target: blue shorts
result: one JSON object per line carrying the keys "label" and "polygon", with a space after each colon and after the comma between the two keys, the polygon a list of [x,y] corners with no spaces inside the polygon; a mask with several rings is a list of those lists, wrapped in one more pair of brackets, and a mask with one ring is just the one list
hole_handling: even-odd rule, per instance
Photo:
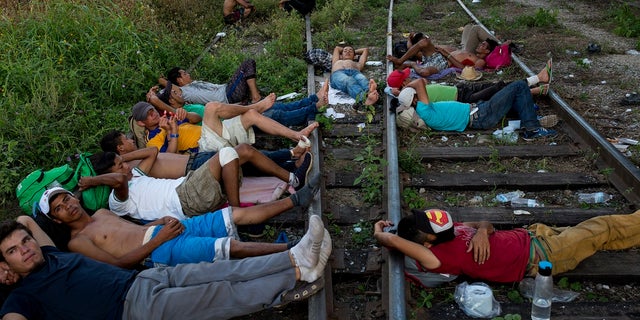
{"label": "blue shorts", "polygon": [[[231,239],[237,239],[237,231],[235,226],[232,221],[232,211],[230,207],[180,221],[185,227],[184,232],[179,236],[164,243],[154,250],[151,255],[151,261],[144,264],[149,267],[168,266],[174,266],[178,264],[185,263],[211,262],[217,259],[229,259],[229,252]],[[153,230],[152,239],[162,228],[162,224]]]}

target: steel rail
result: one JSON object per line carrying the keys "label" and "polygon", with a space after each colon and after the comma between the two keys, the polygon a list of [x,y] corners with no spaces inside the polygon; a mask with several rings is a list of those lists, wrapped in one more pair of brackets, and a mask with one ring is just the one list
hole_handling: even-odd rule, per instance
{"label": "steel rail", "polygon": [[[332,279],[331,268],[329,264],[325,271],[324,281],[326,286],[308,299],[308,319],[313,320],[323,320],[327,319],[327,287],[332,291]],[[313,161],[316,165],[313,166],[311,171],[312,175],[320,172],[319,166],[320,162],[320,154],[318,130],[314,130],[310,138],[312,145],[312,151]],[[309,95],[315,94],[315,87],[314,66],[307,64],[307,90]],[[311,29],[310,16],[308,13],[305,17],[305,31],[307,50],[313,49]],[[322,203],[321,199],[322,191],[320,195],[315,198],[309,208],[309,216],[316,214],[321,216],[322,210]],[[333,309],[332,303],[329,309]],[[330,293],[330,297],[334,296]]]}
{"label": "steel rail", "polygon": [[[592,151],[597,153],[600,160],[596,165],[601,169],[613,169],[611,173],[607,177],[609,181],[631,205],[631,209],[635,209],[640,208],[640,169],[634,165],[626,158],[579,114],[557,94],[550,88],[548,95],[552,102],[553,106],[563,120],[568,126],[568,134],[573,140],[589,147]],[[461,0],[457,0],[458,3],[474,22],[490,33],[491,33]],[[516,55],[512,53],[512,60],[524,71],[530,76],[536,75]]]}
{"label": "steel rail", "polygon": [[[385,93],[384,109],[383,112],[386,113],[386,150],[387,170],[386,174],[387,196],[387,213],[388,219],[397,224],[402,217],[400,193],[400,184],[398,158],[397,128],[396,123],[395,111],[390,110],[390,100]],[[388,254],[388,262],[387,266],[388,278],[388,304],[387,308],[388,312],[388,319],[402,320],[407,319],[406,310],[406,302],[404,280],[404,255],[397,251],[390,251]],[[386,46],[386,50],[387,54],[392,54],[393,40],[392,35],[393,1],[390,1],[388,15],[388,20]],[[387,75],[393,71],[393,64],[387,61]]]}

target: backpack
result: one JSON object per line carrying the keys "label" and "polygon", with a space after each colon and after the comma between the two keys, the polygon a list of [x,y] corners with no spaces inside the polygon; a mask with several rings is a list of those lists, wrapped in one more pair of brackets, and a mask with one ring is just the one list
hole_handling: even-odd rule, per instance
{"label": "backpack", "polygon": [[[94,212],[99,209],[104,208],[108,208],[108,201],[111,190],[109,186],[103,185],[92,187],[81,192],[81,196],[82,204],[84,208]],[[93,167],[89,158],[91,153],[86,152],[80,154],[79,162],[74,175],[78,182],[81,177],[90,176],[95,176],[97,175]]]}
{"label": "backpack", "polygon": [[311,13],[314,9],[316,4],[316,0],[289,0],[284,3],[283,7],[287,12],[291,12],[293,8],[294,9],[304,16],[307,14]]}
{"label": "backpack", "polygon": [[28,214],[32,213],[32,207],[39,202],[40,198],[46,189],[56,186],[59,186],[67,190],[71,191],[76,187],[78,182],[73,169],[68,163],[64,165],[47,170],[39,169],[32,172],[20,182],[16,188],[16,196],[23,211]]}
{"label": "backpack", "polygon": [[407,45],[407,41],[406,40],[402,40],[395,43],[393,49],[393,56],[399,59],[408,51]]}
{"label": "backpack", "polygon": [[510,65],[512,60],[511,57],[511,52],[509,44],[501,44],[503,45],[496,46],[492,52],[485,57],[486,67],[490,69],[497,69],[501,67]]}

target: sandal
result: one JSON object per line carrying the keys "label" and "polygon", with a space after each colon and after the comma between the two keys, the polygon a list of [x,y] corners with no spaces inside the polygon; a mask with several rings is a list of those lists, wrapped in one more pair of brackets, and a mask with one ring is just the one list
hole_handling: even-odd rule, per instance
{"label": "sandal", "polygon": [[538,86],[540,91],[538,93],[539,96],[546,96],[548,94],[549,86],[550,88],[549,84],[543,84]]}
{"label": "sandal", "polygon": [[291,302],[304,300],[313,295],[323,288],[325,281],[324,277],[322,277],[310,283],[303,281],[298,281],[294,288],[282,294],[281,299],[281,303],[278,307],[282,306]]}
{"label": "sandal", "polygon": [[547,72],[549,77],[549,81],[546,83],[550,84],[552,80],[552,63],[553,65],[552,59],[550,51],[547,55],[549,56],[549,59],[546,64],[545,68]]}

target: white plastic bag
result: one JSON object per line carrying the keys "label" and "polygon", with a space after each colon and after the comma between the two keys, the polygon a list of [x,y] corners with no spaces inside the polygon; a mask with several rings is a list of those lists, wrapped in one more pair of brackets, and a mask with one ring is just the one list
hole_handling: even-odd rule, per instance
{"label": "white plastic bag", "polygon": [[469,284],[465,281],[457,286],[454,295],[455,300],[463,311],[469,316],[476,318],[492,318],[501,314],[501,308],[499,302],[494,297],[491,289],[487,284],[479,282]]}

